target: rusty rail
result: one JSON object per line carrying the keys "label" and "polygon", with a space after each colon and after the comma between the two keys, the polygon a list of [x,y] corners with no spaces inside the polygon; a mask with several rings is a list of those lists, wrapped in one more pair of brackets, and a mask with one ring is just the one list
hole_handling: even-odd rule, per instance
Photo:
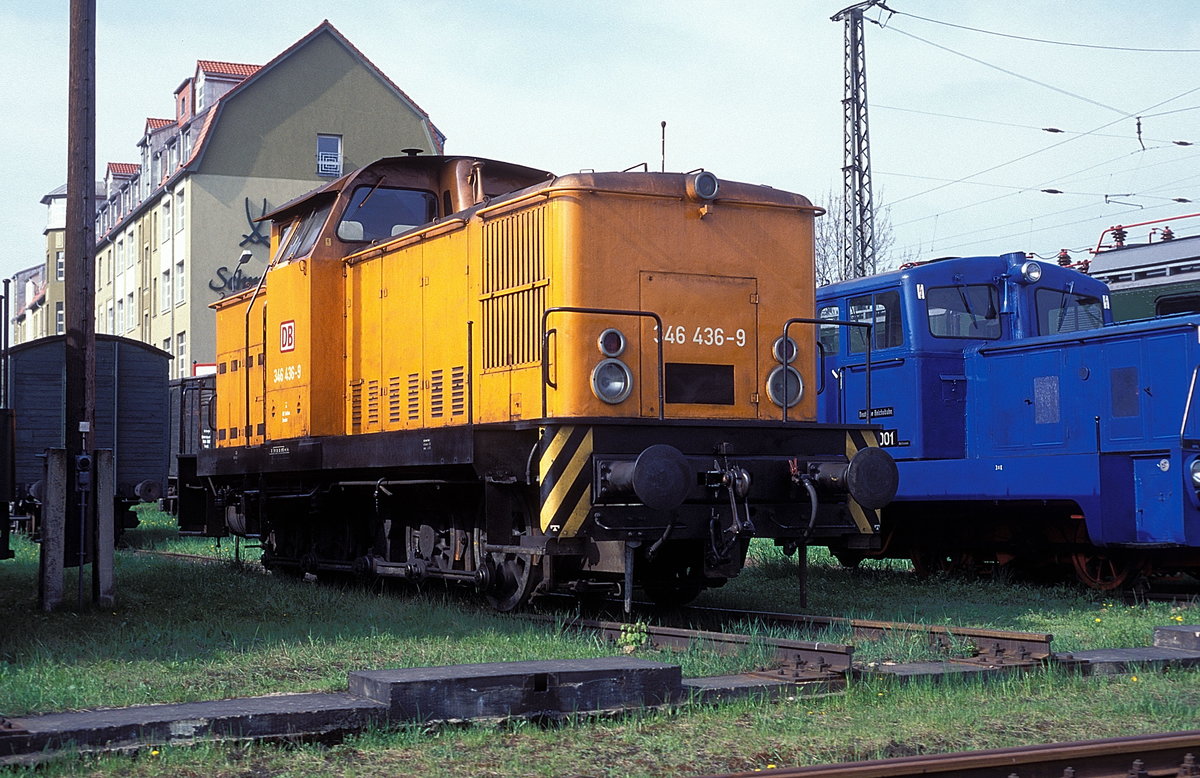
{"label": "rusty rail", "polygon": [[1200,753],[1200,730],[1066,743],[864,761],[834,765],[809,766],[727,774],[719,778],[748,778],[752,776],[770,776],[774,778],[903,778],[934,775],[952,775],[958,778],[1063,778],[1119,778],[1161,776],[1200,776],[1196,755]]}
{"label": "rusty rail", "polygon": [[1020,632],[978,628],[944,626],[759,611],[747,611],[691,606],[680,610],[681,615],[708,623],[740,619],[760,622],[765,625],[788,626],[804,629],[818,629],[841,628],[848,629],[855,639],[878,640],[887,635],[899,633],[926,634],[933,648],[946,651],[965,641],[973,645],[976,656],[955,661],[984,662],[994,665],[1033,664],[1049,660],[1054,656],[1050,646],[1053,639],[1053,634]]}
{"label": "rusty rail", "polygon": [[618,622],[578,619],[563,624],[567,628],[593,631],[610,642],[643,641],[656,648],[685,651],[696,646],[727,655],[761,646],[771,651],[771,666],[760,668],[753,675],[791,683],[842,682],[850,671],[854,649],[851,645],[805,641],[649,625],[632,625]]}

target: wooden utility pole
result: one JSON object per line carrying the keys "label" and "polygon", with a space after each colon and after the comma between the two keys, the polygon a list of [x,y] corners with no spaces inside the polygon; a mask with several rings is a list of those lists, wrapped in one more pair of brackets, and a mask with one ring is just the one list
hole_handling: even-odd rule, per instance
{"label": "wooden utility pole", "polygon": [[[66,473],[64,493],[53,498],[64,502],[64,514],[72,520],[78,516],[79,560],[81,577],[80,581],[81,599],[83,548],[93,546],[93,597],[103,604],[111,604],[111,547],[102,555],[93,535],[96,531],[94,490],[78,488],[78,470],[85,461],[91,471],[90,460],[80,459],[94,449],[95,395],[95,268],[94,261],[95,239],[95,0],[70,0],[67,196],[64,281],[65,377],[64,440]],[[43,581],[43,608],[50,609],[58,603],[46,600],[47,587],[61,590],[61,582],[51,581],[49,573]],[[61,569],[62,561],[47,562],[43,545],[43,570]],[[101,556],[108,556],[108,572],[101,570]],[[61,538],[54,545],[63,548]],[[101,579],[110,582],[101,588]]]}

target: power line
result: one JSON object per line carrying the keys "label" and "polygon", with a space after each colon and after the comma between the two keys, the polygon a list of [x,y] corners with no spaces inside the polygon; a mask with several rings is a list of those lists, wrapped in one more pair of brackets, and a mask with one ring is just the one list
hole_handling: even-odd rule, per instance
{"label": "power line", "polygon": [[[889,110],[986,124],[1034,130],[1055,134],[1081,135],[1085,133],[1078,131],[1061,129],[1056,127],[1042,127],[1011,122],[935,112],[887,105],[873,104],[872,108]],[[1095,137],[1101,137],[1123,139],[1129,140],[1131,136],[1127,134],[1113,134],[1089,133]],[[1146,140],[1156,143],[1182,145],[1186,142],[1162,139],[1143,138]],[[1165,115],[1160,114],[1143,115],[1142,118]]]}
{"label": "power line", "polygon": [[905,36],[942,50],[956,55],[1014,77],[1108,110],[1128,116],[1123,110],[1046,83],[1007,69],[945,46],[933,42],[893,26],[889,26],[884,29],[889,29]]}
{"label": "power line", "polygon": [[1046,44],[1083,48],[1119,51],[1155,53],[1200,53],[1200,49],[1167,49],[1132,47],[1108,46],[1102,45],[1050,40],[1004,33],[947,22],[900,11],[895,11],[883,5],[885,10],[895,15],[907,16],[927,22],[970,31],[1006,38]]}
{"label": "power line", "polygon": [[[1130,114],[1107,122],[1089,131],[1076,136],[1067,138],[1034,151],[1004,162],[962,177],[952,182],[940,185],[892,202],[893,205],[922,196],[993,171],[1056,148],[1079,139],[1096,133],[1136,114]],[[1200,85],[1173,97],[1147,107],[1144,111],[1149,111],[1179,99],[1200,90]]]}

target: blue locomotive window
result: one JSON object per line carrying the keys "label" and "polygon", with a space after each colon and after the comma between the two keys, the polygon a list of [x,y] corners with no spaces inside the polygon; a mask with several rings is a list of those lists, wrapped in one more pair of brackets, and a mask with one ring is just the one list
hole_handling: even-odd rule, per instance
{"label": "blue locomotive window", "polygon": [[420,190],[375,186],[360,186],[355,189],[338,225],[337,234],[340,239],[347,242],[369,242],[389,239],[415,227],[432,222],[437,216],[437,197],[431,192]]}
{"label": "blue locomotive window", "polygon": [[1038,319],[1038,332],[1043,335],[1088,330],[1100,327],[1103,323],[1103,311],[1100,299],[1092,296],[1077,294],[1066,290],[1038,289],[1035,296]]}
{"label": "blue locomotive window", "polygon": [[[875,350],[903,345],[903,332],[900,296],[896,289],[849,299],[849,311],[850,321],[871,323],[873,336],[872,349]],[[849,334],[850,353],[861,353],[866,351],[866,328],[854,327]]]}
{"label": "blue locomotive window", "polygon": [[998,291],[991,284],[961,285],[930,288],[927,294],[927,317],[930,333],[936,337],[974,339],[999,339],[1001,334]]}
{"label": "blue locomotive window", "polygon": [[[819,325],[819,339],[827,355],[834,355],[839,353],[840,341],[840,325]],[[837,305],[821,307],[817,317],[821,319],[836,320],[840,319],[840,313]]]}

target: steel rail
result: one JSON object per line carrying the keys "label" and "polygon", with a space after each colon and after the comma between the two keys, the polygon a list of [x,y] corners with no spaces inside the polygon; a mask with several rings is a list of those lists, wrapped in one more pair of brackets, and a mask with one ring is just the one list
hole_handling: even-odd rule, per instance
{"label": "steel rail", "polygon": [[839,764],[776,769],[724,774],[707,778],[747,778],[761,776],[776,778],[898,778],[935,775],[952,775],[958,778],[1057,778],[1064,775],[1079,778],[1127,778],[1131,776],[1200,776],[1200,766],[1195,755],[1200,753],[1200,730],[1179,732],[954,753],[904,757]]}
{"label": "steel rail", "polygon": [[690,606],[678,610],[681,615],[695,617],[709,622],[742,619],[773,625],[784,625],[807,629],[836,628],[849,629],[855,638],[877,640],[889,634],[904,633],[928,635],[931,646],[941,650],[951,649],[963,641],[970,641],[982,657],[993,663],[1030,663],[1044,661],[1054,657],[1051,648],[1052,634],[1008,631],[980,628],[945,626],[772,612],[733,610],[696,606]]}
{"label": "steel rail", "polygon": [[[626,623],[583,619],[575,619],[563,623],[564,628],[595,631],[600,637],[613,642],[644,639],[653,647],[684,651],[698,646],[726,655],[760,646],[771,649],[773,662],[769,673],[780,680],[803,681],[844,679],[851,669],[854,649],[853,645],[806,641],[650,625],[646,625],[642,633],[640,624],[631,632],[632,625]],[[761,668],[756,674],[766,672],[769,668]],[[550,617],[535,617],[534,619],[550,620]]]}

